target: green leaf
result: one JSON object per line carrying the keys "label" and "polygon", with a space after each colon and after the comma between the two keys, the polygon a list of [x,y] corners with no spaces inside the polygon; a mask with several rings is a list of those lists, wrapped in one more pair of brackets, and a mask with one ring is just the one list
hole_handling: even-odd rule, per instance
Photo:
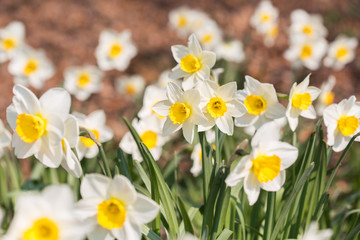
{"label": "green leaf", "polygon": [[132,179],[127,166],[125,157],[124,156],[123,152],[121,148],[118,148],[117,153],[117,161],[116,163],[119,169],[120,169],[120,173],[125,176],[132,182]]}
{"label": "green leaf", "polygon": [[232,231],[228,229],[224,229],[221,233],[217,239],[218,240],[228,240],[233,233]]}
{"label": "green leaf", "polygon": [[184,223],[185,231],[186,232],[190,232],[188,233],[194,234],[193,225],[192,227],[191,221],[186,210],[185,205],[180,196],[178,196],[177,201],[178,199],[178,204],[180,212],[181,215]]}

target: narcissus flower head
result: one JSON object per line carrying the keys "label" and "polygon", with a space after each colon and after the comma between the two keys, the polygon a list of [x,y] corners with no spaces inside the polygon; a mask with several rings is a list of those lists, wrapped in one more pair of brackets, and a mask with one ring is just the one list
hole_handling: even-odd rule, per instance
{"label": "narcissus flower head", "polygon": [[115,69],[119,71],[123,71],[127,68],[130,63],[131,59],[137,54],[137,49],[133,42],[131,38],[131,32],[127,30],[119,33],[112,30],[105,30],[101,32],[99,40],[99,44],[96,49],[95,54],[100,69],[106,71]]}
{"label": "narcissus flower head", "polygon": [[203,51],[198,40],[194,34],[189,36],[188,47],[180,45],[176,45],[171,47],[172,53],[174,58],[178,64],[172,70],[168,76],[173,79],[178,79],[183,78],[183,82],[182,85],[184,90],[188,90],[193,88],[197,83],[199,81],[203,81],[209,79],[210,75],[210,69],[214,66],[216,59],[215,53],[208,51]]}
{"label": "narcissus flower head", "polygon": [[25,35],[25,28],[23,23],[18,21],[15,21],[10,23],[4,28],[0,29],[0,63],[1,63],[13,58],[24,46],[25,45],[24,41]]}
{"label": "narcissus flower head", "polygon": [[286,111],[286,116],[288,120],[291,129],[293,132],[297,128],[298,122],[298,117],[301,116],[305,118],[312,119],[316,119],[316,112],[312,104],[314,100],[318,97],[320,93],[320,89],[309,85],[310,77],[310,73],[302,82],[298,84],[295,82],[292,87],[290,91],[289,98],[289,102]]}
{"label": "narcissus flower head", "polygon": [[298,149],[290,144],[280,141],[280,126],[274,122],[270,122],[265,124],[257,130],[251,142],[252,152],[247,156],[243,157],[233,171],[228,176],[225,181],[228,186],[234,186],[239,183],[242,182],[250,204],[253,205],[257,200],[261,189],[268,191],[279,191],[286,179],[285,170],[293,164],[297,158],[298,154]]}
{"label": "narcissus flower head", "polygon": [[136,192],[135,188],[127,178],[121,175],[117,175],[112,179],[99,174],[87,174],[81,182],[80,191],[82,198],[78,203],[76,213],[79,217],[87,222],[90,227],[88,234],[89,239],[132,239],[134,240],[141,239],[141,225],[150,222],[158,215],[160,206],[149,198]]}
{"label": "narcissus flower head", "polygon": [[198,90],[194,89],[188,90],[184,92],[179,86],[174,83],[169,83],[167,87],[167,100],[161,101],[154,105],[153,110],[160,115],[167,117],[163,127],[163,135],[166,136],[182,128],[183,128],[183,134],[186,140],[190,143],[192,143],[194,136],[194,126],[202,124],[206,122],[207,120],[201,111],[199,107],[200,101],[200,94]]}
{"label": "narcissus flower head", "polygon": [[331,75],[326,82],[323,83],[320,88],[321,92],[318,98],[316,108],[317,114],[320,116],[322,116],[325,108],[333,103],[334,101],[335,94],[334,93],[332,90],[334,87],[336,83],[336,80],[334,76],[332,75]]}
{"label": "narcissus flower head", "polygon": [[[324,122],[327,128],[327,142],[329,146],[333,146],[333,151],[339,152],[343,150],[349,142],[352,137],[357,134],[360,130],[359,126],[360,120],[360,104],[356,102],[355,96],[352,96],[348,99],[344,99],[338,104],[333,104],[327,107],[323,112]],[[356,137],[355,141],[360,141],[360,137]]]}

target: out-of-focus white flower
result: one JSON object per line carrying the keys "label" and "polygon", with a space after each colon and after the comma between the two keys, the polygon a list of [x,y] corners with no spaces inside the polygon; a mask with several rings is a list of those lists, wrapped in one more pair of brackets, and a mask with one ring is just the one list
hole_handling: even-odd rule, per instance
{"label": "out-of-focus white flower", "polygon": [[278,35],[279,27],[277,22],[273,22],[275,23],[271,23],[264,25],[261,29],[260,27],[259,32],[263,34],[265,38],[264,37],[264,42],[265,46],[270,47],[272,47],[273,46]]}
{"label": "out-of-focus white flower", "polygon": [[196,35],[204,49],[210,50],[214,50],[222,41],[222,32],[220,28],[218,26],[215,21],[211,20],[208,20],[205,25],[205,26],[196,31]]}
{"label": "out-of-focus white flower", "polygon": [[314,40],[325,38],[327,34],[327,30],[324,26],[323,24],[321,15],[313,14],[309,14],[305,11],[301,9],[297,9],[292,12],[290,17],[291,19],[291,25],[289,31],[290,37],[291,39],[302,38]]}
{"label": "out-of-focus white flower", "polygon": [[[162,146],[166,143],[166,138],[162,136],[161,128],[162,124],[156,116],[152,115],[147,117],[140,120],[134,119],[132,125],[139,135],[140,138],[149,150],[156,161],[160,158],[162,151]],[[127,132],[122,139],[119,145],[120,148],[125,152],[133,155],[133,159],[141,162],[143,159],[137,146],[135,141],[130,132]]]}
{"label": "out-of-focus white flower", "polygon": [[238,90],[237,94],[237,98],[243,103],[246,109],[243,115],[235,118],[235,125],[239,127],[246,127],[253,126],[257,129],[267,122],[284,117],[285,115],[285,110],[284,106],[279,103],[277,96],[276,91],[273,85],[268,83],[261,83],[257,80],[249,76],[245,76],[244,90]]}
{"label": "out-of-focus white flower", "polygon": [[0,120],[0,158],[3,154],[3,148],[9,146],[11,142],[11,136],[10,132],[6,129],[1,119]]}
{"label": "out-of-focus white flower", "polygon": [[143,99],[143,103],[142,107],[138,113],[139,118],[143,119],[144,118],[154,115],[158,117],[161,121],[165,120],[165,117],[158,114],[154,111],[153,112],[152,108],[157,102],[162,101],[167,99],[166,94],[166,88],[159,87],[155,85],[149,85],[145,90],[144,96]]}
{"label": "out-of-focus white flower", "polygon": [[202,97],[200,106],[207,120],[205,123],[198,126],[198,131],[205,131],[211,129],[215,124],[219,129],[219,130],[228,135],[232,135],[234,126],[233,119],[232,117],[239,117],[245,113],[246,109],[242,103],[235,98],[237,86],[236,87],[236,82],[231,82],[226,84],[220,87],[216,82],[207,80],[199,85],[199,89],[201,89],[201,95]]}
{"label": "out-of-focus white flower", "polygon": [[310,73],[302,82],[298,84],[295,82],[292,87],[290,91],[289,98],[289,102],[286,111],[286,116],[288,120],[291,129],[293,132],[297,128],[299,116],[310,119],[316,119],[316,112],[312,104],[315,99],[319,96],[321,90],[315,87],[311,86],[309,88],[309,83]]}
{"label": "out-of-focus white flower", "polygon": [[264,28],[264,25],[267,25],[272,23],[277,22],[278,14],[278,9],[274,7],[270,1],[262,1],[257,7],[255,11],[250,20],[250,22],[251,26],[258,30],[259,32],[259,30]]}
{"label": "out-of-focus white flower", "polygon": [[331,67],[336,70],[340,70],[348,63],[352,61],[355,57],[355,50],[358,44],[356,37],[350,38],[343,35],[339,35],[335,40],[335,41],[330,44],[329,48],[328,53],[324,60],[324,65],[328,67]]}
{"label": "out-of-focus white flower", "polygon": [[321,92],[318,98],[318,101],[316,107],[316,111],[319,116],[322,116],[323,112],[325,108],[333,103],[334,99],[334,94],[332,91],[333,87],[334,88],[336,81],[335,77],[333,76],[329,76],[328,80],[322,84],[320,88]]}
{"label": "out-of-focus white flower", "polygon": [[25,35],[25,28],[23,23],[18,21],[16,21],[9,23],[5,28],[1,29],[0,30],[0,63],[4,62],[11,58],[25,45],[24,41]]}
{"label": "out-of-focus white flower", "polygon": [[[360,111],[360,106],[358,102],[357,104],[355,96],[352,96],[348,99],[344,99],[338,104],[333,104],[327,107],[323,112],[324,122],[327,128],[327,145],[332,146],[334,151],[339,152],[343,150],[349,142],[352,137],[360,131],[359,125]],[[355,141],[360,141],[360,137],[356,137]]]}
{"label": "out-of-focus white flower", "polygon": [[330,239],[332,235],[332,231],[331,229],[319,230],[319,227],[317,222],[311,222],[304,234],[300,240],[315,240],[313,239],[320,240],[330,240]]}
{"label": "out-of-focus white flower", "polygon": [[75,197],[70,187],[66,185],[53,185],[46,187],[41,193],[33,192],[24,193],[17,198],[15,206],[15,215],[6,234],[3,239],[6,240],[75,240],[80,240],[84,239],[86,230],[87,230],[73,214]]}
{"label": "out-of-focus white flower", "polygon": [[62,158],[61,149],[59,147],[64,136],[64,122],[69,114],[71,99],[69,94],[63,88],[53,88],[44,93],[39,100],[30,90],[23,86],[19,85],[15,85],[13,89],[14,96],[13,102],[7,109],[7,121],[14,132],[12,140],[12,145],[15,149],[15,154],[19,159],[27,158],[33,155],[46,166],[55,168],[60,165]]}
{"label": "out-of-focus white flower", "polygon": [[143,77],[139,75],[134,75],[130,76],[125,76],[119,77],[116,81],[115,85],[117,92],[128,97],[135,97],[142,93],[144,89],[145,85],[145,81]]}
{"label": "out-of-focus white flower", "polygon": [[[75,112],[74,115],[77,118],[80,128],[84,128],[92,132],[100,143],[103,143],[112,139],[114,134],[112,130],[106,125],[106,116],[104,110],[96,110],[87,116],[83,114]],[[94,141],[89,138],[81,136],[77,146],[77,153],[80,160],[84,157],[89,158],[95,157],[98,153],[98,148]]]}
{"label": "out-of-focus white flower", "polygon": [[127,30],[119,33],[112,30],[105,30],[101,32],[99,40],[99,44],[96,49],[95,54],[100,69],[105,71],[115,69],[120,71],[124,71],[129,65],[131,60],[137,53],[137,49],[132,41],[131,36],[131,32]]}
{"label": "out-of-focus white flower", "polygon": [[104,240],[124,239],[141,240],[141,225],[150,222],[158,215],[160,206],[156,202],[145,196],[136,192],[135,188],[127,178],[121,175],[117,175],[112,179],[99,174],[87,174],[81,182],[80,191],[82,198],[78,203],[76,213],[85,223],[91,227],[87,234],[89,239]]}
{"label": "out-of-focus white flower", "polygon": [[[202,144],[198,143],[194,146],[191,156],[192,161],[193,159],[193,164],[191,169],[190,170],[190,171],[195,177],[199,175],[201,173],[202,169],[202,152],[201,145]],[[210,144],[215,148],[215,144],[214,146],[213,144],[215,140],[215,132],[211,130],[209,130],[205,132],[207,141]]]}
{"label": "out-of-focus white flower", "polygon": [[322,57],[325,55],[327,48],[327,41],[322,38],[314,40],[311,40],[299,38],[295,38],[291,43],[289,49],[285,50],[284,56],[287,60],[291,62],[295,68],[299,68],[302,65],[312,70],[318,69],[320,65]]}
{"label": "out-of-focus white flower", "polygon": [[16,84],[21,84],[27,86],[29,85],[37,89],[41,88],[46,80],[53,76],[54,72],[54,66],[47,58],[44,51],[40,50],[35,50],[28,47],[18,52],[12,59],[8,67],[9,72],[14,76],[14,80]]}
{"label": "out-of-focus white flower", "polygon": [[88,65],[90,66],[76,67],[71,67],[67,69],[64,74],[65,81],[64,84],[64,88],[71,94],[75,96],[78,100],[83,101],[89,98],[92,93],[96,93],[100,91],[101,85],[101,79],[103,75],[102,71],[97,68],[97,67]]}
{"label": "out-of-focus white flower", "polygon": [[188,90],[193,88],[197,83],[199,81],[203,81],[209,79],[210,75],[210,69],[214,66],[216,59],[215,53],[208,51],[203,51],[201,47],[199,42],[193,33],[189,38],[188,47],[180,45],[176,45],[171,47],[172,53],[174,58],[178,64],[172,70],[169,75],[170,78],[177,79],[184,78],[182,85],[184,90]]}
{"label": "out-of-focus white flower", "polygon": [[234,186],[241,182],[244,184],[244,190],[247,195],[250,205],[253,205],[257,200],[261,189],[268,191],[279,191],[286,179],[285,170],[293,164],[297,158],[299,149],[287,143],[279,141],[281,136],[280,131],[280,126],[274,122],[270,122],[263,125],[255,134],[251,142],[252,152],[247,156],[243,157],[233,171],[228,176],[225,181],[228,186]]}
{"label": "out-of-focus white flower", "polygon": [[167,84],[170,82],[172,82],[179,85],[181,87],[182,82],[180,81],[182,80],[174,79],[169,78],[169,73],[172,71],[168,70],[166,70],[161,73],[157,82],[157,85],[162,88],[166,88]]}
{"label": "out-of-focus white flower", "polygon": [[215,50],[217,58],[219,59],[223,59],[227,61],[238,63],[242,62],[244,60],[245,56],[242,43],[237,40],[233,40],[228,42],[223,42],[217,46],[216,50]]}
{"label": "out-of-focus white flower", "polygon": [[189,233],[184,233],[186,234],[182,234],[177,240],[198,240],[198,238]]}
{"label": "out-of-focus white flower", "polygon": [[82,168],[79,160],[75,154],[72,150],[72,148],[76,148],[78,144],[79,138],[79,127],[76,118],[71,115],[69,115],[67,119],[66,119],[64,123],[65,127],[64,132],[64,136],[62,140],[61,139],[62,159],[61,166],[69,173],[75,177],[79,179],[82,174]]}
{"label": "out-of-focus white flower", "polygon": [[198,125],[205,123],[207,120],[201,111],[199,107],[200,101],[200,94],[198,90],[194,89],[188,90],[184,92],[179,86],[173,83],[169,83],[167,86],[167,100],[161,101],[154,105],[153,110],[157,113],[162,116],[167,116],[166,120],[163,127],[163,135],[166,136],[182,128],[183,128],[183,134],[186,140],[190,143],[192,143],[194,136],[194,128],[195,124]]}

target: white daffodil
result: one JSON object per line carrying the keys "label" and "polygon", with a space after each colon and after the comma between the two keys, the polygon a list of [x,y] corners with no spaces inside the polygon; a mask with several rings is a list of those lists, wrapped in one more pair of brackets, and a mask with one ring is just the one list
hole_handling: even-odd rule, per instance
{"label": "white daffodil", "polygon": [[[192,153],[191,154],[191,159],[193,160],[193,164],[190,170],[190,171],[195,177],[199,175],[201,173],[202,169],[202,152],[201,145],[202,144],[198,143],[194,146]],[[213,146],[213,147],[215,151],[215,145],[213,144],[215,141],[215,132],[211,130],[205,131],[207,142]]]}
{"label": "white daffodil", "polygon": [[214,66],[216,59],[215,53],[208,51],[203,51],[201,47],[199,42],[193,33],[189,38],[188,47],[180,45],[176,45],[171,47],[172,53],[174,58],[178,64],[178,65],[174,67],[168,77],[175,79],[184,78],[182,85],[184,90],[188,90],[193,88],[197,83],[199,81],[203,81],[209,79],[210,75],[210,69]]}
{"label": "white daffodil", "polygon": [[87,230],[73,214],[75,203],[74,201],[75,197],[70,187],[66,185],[54,185],[46,187],[41,193],[36,192],[29,192],[21,194],[16,201],[15,208],[15,215],[6,234],[3,238],[5,240],[75,240],[80,240],[84,239],[86,230]]}
{"label": "white daffodil", "polygon": [[24,41],[25,35],[25,28],[23,23],[18,21],[16,21],[9,23],[5,28],[1,29],[0,30],[0,63],[4,62],[10,59],[25,45]]}
{"label": "white daffodil", "polygon": [[[77,118],[80,128],[84,128],[93,133],[98,141],[102,143],[106,142],[112,139],[114,134],[112,130],[106,125],[106,116],[104,110],[96,110],[87,116],[83,114],[75,112],[74,115]],[[95,157],[98,153],[98,148],[95,142],[89,138],[81,136],[77,146],[77,152],[79,159],[85,158],[91,158]]]}
{"label": "white daffodil", "polygon": [[299,38],[295,38],[295,39],[291,41],[290,48],[285,51],[284,56],[287,60],[291,62],[295,68],[299,68],[303,65],[309,69],[314,70],[318,69],[320,65],[322,57],[325,55],[327,48],[327,41],[322,38],[314,40],[311,40]]}
{"label": "white daffodil", "polygon": [[0,120],[0,158],[3,154],[3,148],[8,147],[10,145],[11,141],[11,136],[10,132],[6,129],[1,119]]}
{"label": "white daffodil", "polygon": [[301,9],[297,9],[292,12],[290,17],[291,19],[291,25],[289,30],[290,38],[293,39],[298,38],[302,38],[314,40],[325,38],[327,34],[327,30],[324,26],[323,24],[321,15],[311,14],[309,14],[305,11]]}
{"label": "white daffodil", "polygon": [[284,106],[279,103],[277,96],[276,91],[273,85],[268,83],[261,83],[257,80],[249,76],[245,76],[244,89],[237,92],[237,97],[244,105],[246,109],[243,115],[235,118],[235,125],[238,127],[246,127],[253,126],[257,129],[267,122],[284,117],[285,115],[285,110]]}
{"label": "white daffodil", "polygon": [[299,84],[295,82],[292,87],[290,91],[289,98],[289,102],[286,111],[286,116],[288,120],[291,129],[293,132],[297,128],[299,116],[310,119],[316,119],[316,112],[312,104],[315,99],[319,96],[321,90],[315,87],[311,86],[309,88],[310,74]]}
{"label": "white daffodil", "polygon": [[301,240],[315,240],[313,239],[320,240],[330,240],[333,232],[331,229],[319,230],[319,227],[317,222],[311,222],[304,234],[300,239]]}
{"label": "white daffodil", "polygon": [[167,87],[167,100],[161,101],[154,105],[153,110],[157,113],[162,116],[167,116],[166,120],[163,127],[163,135],[166,136],[182,128],[183,128],[183,134],[186,140],[190,143],[192,143],[194,136],[194,130],[195,124],[197,125],[204,124],[207,120],[201,111],[199,107],[200,101],[200,94],[198,90],[194,89],[188,90],[184,92],[179,86],[173,83],[169,83]]}
{"label": "white daffodil", "polygon": [[145,81],[143,77],[139,75],[134,75],[130,76],[125,76],[119,77],[116,81],[115,85],[117,92],[128,97],[135,97],[139,95],[143,92],[145,85]]}
{"label": "white daffodil", "polygon": [[12,59],[8,67],[9,72],[14,76],[14,80],[16,84],[21,84],[27,86],[29,85],[37,89],[39,89],[43,86],[44,82],[53,76],[54,72],[54,66],[47,58],[44,51],[40,50],[35,50],[28,47],[17,53]]}
{"label": "white daffodil", "polygon": [[318,98],[316,107],[316,111],[319,116],[322,116],[323,112],[325,108],[333,103],[334,99],[334,92],[332,92],[333,87],[334,88],[336,81],[335,77],[333,76],[329,76],[328,80],[322,84],[320,88],[321,92]]}
{"label": "white daffodil", "polygon": [[55,168],[60,165],[62,158],[61,149],[59,147],[64,136],[64,121],[69,113],[71,102],[70,96],[63,88],[53,88],[44,93],[39,100],[36,97],[30,90],[20,85],[15,85],[13,89],[14,96],[13,102],[7,109],[7,121],[14,132],[12,140],[12,144],[16,156],[21,159],[29,157],[33,155],[46,166]]}
{"label": "white daffodil", "polygon": [[270,122],[263,125],[255,134],[251,142],[252,152],[247,156],[243,157],[233,171],[228,176],[225,181],[228,186],[234,186],[239,183],[242,182],[250,204],[253,205],[257,200],[261,189],[268,191],[279,191],[286,179],[285,170],[293,164],[297,158],[299,149],[287,143],[279,141],[281,136],[280,133],[280,126],[274,122]]}
{"label": "white daffodil", "polygon": [[278,14],[278,9],[274,7],[270,1],[262,1],[257,7],[255,11],[250,20],[250,22],[251,26],[258,30],[259,32],[259,30],[264,28],[264,25],[267,25],[272,23],[277,22]]}
{"label": "white daffodil", "polygon": [[[140,138],[149,150],[156,161],[160,158],[162,151],[162,146],[166,143],[166,138],[162,136],[161,128],[162,124],[156,116],[152,115],[147,117],[140,120],[134,119],[132,125],[139,135]],[[133,159],[137,160],[141,162],[143,159],[137,146],[135,141],[132,136],[130,132],[127,132],[122,139],[119,145],[120,148],[125,152],[133,155]]]}
{"label": "white daffodil", "polygon": [[78,178],[82,175],[82,168],[79,160],[75,154],[72,150],[72,148],[76,148],[78,144],[79,138],[79,127],[76,118],[71,115],[68,115],[68,118],[64,121],[65,127],[64,136],[61,142],[62,155],[63,161],[62,159],[61,165],[66,171],[75,177]]}
{"label": "white daffodil", "polygon": [[138,113],[139,118],[142,119],[153,115],[158,116],[159,120],[164,121],[165,117],[158,114],[152,110],[152,108],[157,102],[162,101],[167,99],[166,94],[166,89],[164,88],[159,87],[155,85],[149,85],[145,90],[145,92],[143,98],[143,103],[142,107]]}
{"label": "white daffodil", "polygon": [[275,43],[275,39],[277,38],[279,30],[279,27],[277,22],[273,22],[265,25],[261,28],[260,27],[259,32],[263,34],[265,38],[264,39],[264,43],[266,47],[272,47]]}
{"label": "white daffodil", "polygon": [[201,89],[201,95],[202,97],[200,106],[204,114],[207,119],[207,122],[198,126],[198,131],[205,131],[211,129],[215,124],[219,129],[219,130],[228,135],[232,135],[234,126],[233,117],[239,117],[243,115],[246,110],[242,103],[235,98],[237,87],[235,82],[231,82],[226,84],[220,87],[216,82],[207,80],[199,85],[199,89]]}
{"label": "white daffodil", "polygon": [[78,203],[78,207],[76,211],[77,215],[87,223],[91,228],[87,235],[90,240],[105,240],[123,239],[140,240],[142,235],[141,232],[141,225],[150,222],[158,215],[160,206],[156,202],[145,196],[136,192],[135,188],[127,178],[121,175],[117,175],[112,179],[99,174],[87,174],[81,182],[80,191],[82,198]]}
{"label": "white daffodil", "polygon": [[[333,146],[333,149],[335,152],[339,152],[343,150],[349,142],[352,137],[360,131],[359,126],[360,111],[360,107],[359,103],[356,103],[356,99],[353,95],[348,99],[344,99],[338,104],[333,104],[327,107],[323,112],[324,122],[327,128],[327,143],[329,146]],[[360,141],[360,137],[356,137],[355,141]]]}
{"label": "white daffodil", "polygon": [[195,33],[201,44],[206,50],[214,50],[222,41],[222,32],[216,22],[212,20],[208,20],[203,27],[196,31]]}
{"label": "white daffodil", "polygon": [[96,66],[92,66],[88,65],[89,66],[77,67],[71,67],[65,70],[64,77],[65,82],[64,83],[64,88],[71,94],[75,96],[78,100],[83,101],[89,98],[92,93],[96,93],[100,91],[101,85],[101,79],[103,75],[102,71],[97,68]]}
{"label": "white daffodil", "polygon": [[355,57],[355,50],[358,44],[358,40],[354,37],[350,38],[343,35],[339,35],[335,40],[335,41],[330,44],[329,48],[328,53],[324,60],[324,65],[328,67],[331,67],[336,70],[340,70],[348,63],[352,61]]}
{"label": "white daffodil", "polygon": [[228,42],[223,42],[217,46],[216,50],[215,50],[217,58],[219,59],[223,59],[230,62],[239,63],[243,61],[245,57],[243,46],[241,42],[237,40],[233,40]]}
{"label": "white daffodil", "polygon": [[127,30],[120,33],[116,32],[112,30],[105,30],[101,32],[99,40],[99,44],[96,49],[95,54],[100,69],[106,71],[115,69],[120,71],[124,71],[129,65],[131,60],[137,53],[137,49],[132,41],[131,36],[131,32]]}

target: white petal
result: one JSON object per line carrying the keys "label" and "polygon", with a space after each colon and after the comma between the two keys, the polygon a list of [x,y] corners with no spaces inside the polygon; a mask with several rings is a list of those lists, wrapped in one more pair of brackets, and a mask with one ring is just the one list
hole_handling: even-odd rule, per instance
{"label": "white petal", "polygon": [[13,89],[13,94],[14,92],[15,96],[13,99],[14,104],[15,104],[14,100],[17,99],[21,105],[23,109],[20,111],[30,114],[35,114],[40,112],[40,104],[37,98],[30,90],[23,86],[19,85],[15,85]]}
{"label": "white petal", "polygon": [[277,119],[285,116],[286,109],[285,108],[282,104],[278,103],[275,103],[267,107],[265,114],[266,117],[272,119]]}
{"label": "white petal", "polygon": [[47,117],[47,119],[46,134],[51,145],[55,145],[59,144],[64,136],[64,124],[63,120],[57,115],[53,114]]}
{"label": "white petal", "polygon": [[208,66],[210,68],[211,68],[215,65],[216,59],[216,54],[213,52],[207,51],[203,51],[201,55],[201,60],[202,64],[204,64]]}
{"label": "white petal", "polygon": [[240,117],[247,113],[247,110],[245,106],[239,101],[235,99],[232,100],[226,103],[227,109],[230,115],[234,117]]}
{"label": "white petal", "polygon": [[259,117],[258,115],[254,115],[246,113],[239,117],[236,117],[235,120],[235,126],[240,127],[245,127],[253,125],[258,119]]}
{"label": "white petal", "polygon": [[231,136],[233,134],[233,130],[234,126],[233,120],[229,113],[225,113],[224,116],[220,117],[215,120],[216,121],[216,125],[219,127],[220,131],[221,131],[226,134]]}
{"label": "white petal", "polygon": [[174,124],[169,117],[168,117],[165,122],[163,128],[163,136],[168,136],[168,135],[173,133],[174,132],[178,131],[182,126],[182,124]]}
{"label": "white petal", "polygon": [[123,227],[116,229],[111,230],[112,235],[117,239],[123,239],[140,240],[142,235],[140,225],[137,224],[130,221],[125,221]]}
{"label": "white petal", "polygon": [[107,194],[108,199],[109,198],[113,197],[122,201],[127,205],[130,205],[134,203],[136,199],[136,193],[135,189],[131,183],[125,176],[121,175],[116,175],[110,184]]}
{"label": "white petal", "polygon": [[166,100],[162,101],[160,101],[155,104],[152,108],[153,112],[154,111],[158,114],[162,116],[168,116],[169,114],[169,109],[172,105],[172,103],[170,101]]}
{"label": "white petal", "polygon": [[276,155],[277,156],[281,159],[281,166],[280,170],[282,170],[286,169],[292,165],[296,160],[298,156],[298,149],[288,143],[284,142],[273,141],[271,142],[267,141],[269,142],[265,142],[266,146],[264,150],[268,156]]}
{"label": "white petal", "polygon": [[13,136],[12,141],[12,145],[14,148],[14,152],[17,158],[18,158],[22,159],[27,158],[33,155],[39,151],[41,146],[41,140],[38,140],[32,143],[28,143],[23,141],[17,133],[14,133]]}
{"label": "white petal", "polygon": [[280,171],[280,173],[271,181],[269,181],[265,183],[261,183],[261,188],[267,191],[271,191],[272,192],[280,190],[280,189],[283,185],[285,181],[286,175],[285,176],[285,171]]}
{"label": "white petal", "polygon": [[175,103],[181,98],[184,93],[177,84],[170,82],[169,82],[167,86],[167,96],[171,103]]}
{"label": "white petal", "polygon": [[97,208],[98,206],[104,199],[97,197],[87,197],[89,198],[84,198],[80,200],[76,204],[75,210],[74,212],[77,217],[82,220],[84,220],[91,217],[96,217],[98,210]]}
{"label": "white petal", "polygon": [[184,77],[189,75],[190,74],[186,72],[181,69],[180,65],[175,66],[169,74],[169,78],[174,79],[179,79],[184,78]]}
{"label": "white petal", "polygon": [[202,51],[201,45],[200,44],[198,40],[195,35],[196,34],[191,34],[189,38],[188,43],[190,53],[194,55],[195,57],[199,57],[201,55]]}
{"label": "white petal", "polygon": [[60,141],[59,144],[55,146],[50,144],[50,142],[47,136],[43,136],[42,139],[42,144],[40,150],[36,153],[34,155],[37,159],[47,167],[56,168],[59,166],[62,160],[62,147]]}
{"label": "white petal", "polygon": [[65,210],[65,209],[69,209],[73,208],[73,205],[75,201],[75,197],[71,188],[67,185],[61,184],[63,185],[51,185],[47,187],[42,190],[41,195],[50,203],[57,208]]}
{"label": "white petal", "polygon": [[273,121],[271,122],[266,123],[259,128],[255,134],[252,139],[251,144],[252,147],[259,146],[261,142],[268,142],[277,141],[281,138],[280,126]]}
{"label": "white petal", "polygon": [[107,177],[100,174],[96,174],[95,173],[91,174],[86,174],[81,183],[80,190],[81,196],[84,198],[98,197],[99,198],[106,199],[106,196],[107,190],[110,185],[111,179]]}
{"label": "white petal", "polygon": [[237,89],[237,87],[236,82],[231,82],[221,86],[220,87],[217,92],[217,95],[223,99],[225,101],[231,101],[234,97],[236,93]]}
{"label": "white petal", "polygon": [[310,105],[307,110],[303,111],[301,111],[300,116],[301,116],[305,118],[311,119],[315,119],[316,117],[316,112],[313,106],[314,105]]}
{"label": "white petal", "polygon": [[249,166],[251,167],[252,163],[251,165],[250,157],[248,156],[244,156],[246,157],[243,157],[234,169],[228,176],[225,181],[227,185],[231,187],[236,185],[248,174],[250,169]]}
{"label": "white petal", "polygon": [[247,177],[245,177],[244,184],[244,190],[247,195],[250,207],[251,206],[258,200],[258,199],[260,192],[260,183],[254,173],[250,172],[249,173]]}
{"label": "white petal", "polygon": [[176,61],[176,62],[180,63],[182,58],[187,55],[189,54],[188,48],[184,46],[180,45],[174,45],[176,46],[171,46],[171,49],[173,56]]}
{"label": "white petal", "polygon": [[134,220],[137,223],[142,224],[150,222],[158,215],[160,206],[155,202],[151,199],[141,194],[137,193],[137,197],[135,202],[133,203],[132,207],[131,216]]}
{"label": "white petal", "polygon": [[39,100],[43,111],[47,113],[56,113],[64,120],[66,119],[69,113],[71,104],[71,98],[69,94],[65,89],[61,88],[52,88],[44,93]]}
{"label": "white petal", "polygon": [[192,143],[194,136],[194,124],[189,120],[185,120],[183,124],[183,135],[186,140],[190,143]]}

